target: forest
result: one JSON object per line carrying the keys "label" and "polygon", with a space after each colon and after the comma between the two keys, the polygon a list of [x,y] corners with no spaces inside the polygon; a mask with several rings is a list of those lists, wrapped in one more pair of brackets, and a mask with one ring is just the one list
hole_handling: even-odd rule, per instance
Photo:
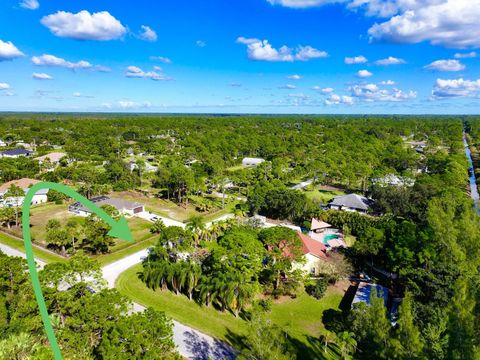
{"label": "forest", "polygon": [[[463,143],[464,131],[471,148],[476,171],[480,162],[480,118],[453,116],[154,116],[62,114],[1,114],[0,119],[0,139],[14,147],[16,142],[34,144],[37,156],[61,149],[66,155],[54,169],[29,157],[14,159],[0,158],[1,183],[25,177],[66,183],[88,197],[110,193],[135,192],[158,201],[167,201],[182,209],[194,206],[197,215],[185,219],[185,227],[167,226],[160,220],[151,225],[150,232],[156,239],[138,274],[139,280],[159,297],[167,292],[246,321],[249,331],[236,346],[242,359],[342,358],[367,359],[480,359],[480,219],[470,196],[468,164]],[[71,257],[65,264],[50,264],[40,273],[50,287],[45,297],[59,330],[59,340],[67,353],[73,358],[175,358],[169,317],[153,308],[142,314],[127,315],[129,300],[115,290],[102,289],[98,266],[85,255],[109,252],[113,244],[106,225],[93,216],[63,224],[53,218],[45,224],[46,241],[54,251]],[[389,306],[373,294],[369,305],[346,306],[316,315],[323,320],[318,349],[299,349],[292,337],[271,321],[271,305],[280,299],[298,297],[305,292],[321,302],[327,288],[366,273],[401,301],[393,326]],[[23,344],[24,358],[49,358],[24,261],[0,255],[0,350],[0,355],[8,359]],[[327,222],[353,239],[352,245],[331,253],[332,266],[323,268],[314,279],[298,271],[294,264],[302,261],[302,244],[296,232],[283,226],[261,227],[254,215],[297,226],[307,233],[312,217]],[[325,202],[309,195],[322,189],[361,194],[373,201],[367,214],[327,209]],[[208,208],[222,208],[231,204],[232,217],[207,227],[203,212]],[[97,279],[99,283],[78,282],[65,291],[57,292],[55,286],[63,279],[78,276],[78,272]],[[1,208],[0,219],[5,229],[22,226],[13,208]],[[384,184],[377,180],[392,175],[413,180],[411,185]],[[244,157],[260,157],[266,161],[251,169],[240,166]],[[69,201],[52,192],[49,201],[60,203]],[[303,189],[291,187],[306,179],[313,181]],[[128,166],[131,153],[135,156],[135,168]],[[162,352],[152,357],[148,349],[153,347]],[[89,292],[90,286],[100,286],[100,291]],[[147,173],[146,163],[156,168]],[[151,335],[163,334],[161,341]]]}

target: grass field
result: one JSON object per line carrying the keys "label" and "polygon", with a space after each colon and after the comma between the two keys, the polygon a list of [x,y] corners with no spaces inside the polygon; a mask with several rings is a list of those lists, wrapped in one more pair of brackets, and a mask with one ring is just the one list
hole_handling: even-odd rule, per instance
{"label": "grass field", "polygon": [[[45,251],[34,246],[33,249],[34,256],[39,259],[48,263],[53,262],[59,262],[66,261],[66,259],[58,255]],[[11,237],[0,232],[0,242],[10,247],[20,251],[25,252],[24,242],[22,240]]]}
{"label": "grass field", "polygon": [[[122,273],[117,281],[116,286],[120,292],[139,304],[152,307],[165,312],[168,316],[184,324],[195,328],[215,337],[229,342],[238,347],[241,341],[235,341],[243,337],[247,330],[247,322],[240,318],[236,318],[229,312],[224,313],[209,307],[201,306],[182,295],[178,296],[169,291],[153,291],[147,288],[138,278],[137,273],[142,270],[142,265],[137,265]],[[288,299],[273,305],[271,313],[272,321],[286,330],[292,339],[292,343],[297,350],[300,358],[312,358],[311,354],[317,353],[316,347],[321,346],[318,339],[324,330],[322,316],[325,310],[332,309],[337,310],[343,295],[339,290],[330,288],[322,300],[316,300],[305,293],[295,299]],[[315,358],[322,359],[339,358],[337,353],[332,347],[327,353],[321,352]]]}
{"label": "grass field", "polygon": [[326,204],[336,196],[345,195],[344,191],[338,190],[327,190],[319,188],[316,188],[312,190],[306,190],[304,191],[306,196],[313,201],[320,204]]}

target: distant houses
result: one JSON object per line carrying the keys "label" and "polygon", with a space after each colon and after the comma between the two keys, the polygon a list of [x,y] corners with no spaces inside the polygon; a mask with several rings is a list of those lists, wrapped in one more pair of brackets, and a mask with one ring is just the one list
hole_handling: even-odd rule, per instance
{"label": "distant houses", "polygon": [[62,152],[54,152],[38,157],[37,157],[33,159],[37,161],[41,164],[48,162],[53,165],[57,165],[60,161],[60,160],[66,156],[66,154]]}
{"label": "distant houses", "polygon": [[389,186],[400,187],[410,187],[414,186],[415,182],[415,180],[411,178],[406,177],[402,177],[394,174],[389,174],[382,177],[372,179],[372,183],[383,187]]}
{"label": "distant houses", "polygon": [[253,158],[247,157],[242,160],[242,166],[245,167],[256,167],[262,163],[266,161],[265,160],[261,158]]}
{"label": "distant houses", "polygon": [[[107,196],[100,196],[98,197],[92,198],[89,200],[99,207],[105,205],[109,205],[114,207],[120,214],[129,216],[133,216],[140,213],[145,212],[144,205],[136,202],[131,202],[127,200],[115,198],[111,198]],[[76,215],[86,217],[92,214],[92,210],[84,206],[81,203],[77,202],[69,206],[68,211]]]}
{"label": "distant houses", "polygon": [[0,157],[7,158],[13,158],[26,157],[30,157],[33,153],[33,151],[28,150],[21,148],[18,148],[14,149],[6,150],[0,153]]}
{"label": "distant houses", "polygon": [[353,212],[367,213],[370,207],[373,202],[374,201],[363,196],[356,194],[348,194],[346,195],[338,196],[333,199],[327,206],[329,209]]}
{"label": "distant houses", "polygon": [[[8,192],[12,186],[16,186],[23,190],[26,193],[32,185],[39,183],[38,180],[26,178],[22,178],[22,179],[10,181],[1,185],[0,188],[0,207],[5,207],[20,206],[23,204],[25,195],[16,197],[10,197],[6,196]],[[48,199],[47,200],[48,189],[41,189],[33,196],[32,203],[34,205],[44,203],[46,203]]]}

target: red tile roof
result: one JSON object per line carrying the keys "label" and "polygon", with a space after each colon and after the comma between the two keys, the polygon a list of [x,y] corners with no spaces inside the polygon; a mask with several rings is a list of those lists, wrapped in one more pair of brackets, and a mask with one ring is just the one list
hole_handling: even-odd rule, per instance
{"label": "red tile roof", "polygon": [[303,246],[303,251],[305,255],[307,254],[311,254],[317,257],[326,258],[326,248],[323,243],[320,242],[313,239],[307,235],[303,234],[304,233],[299,233],[299,236],[302,242]]}

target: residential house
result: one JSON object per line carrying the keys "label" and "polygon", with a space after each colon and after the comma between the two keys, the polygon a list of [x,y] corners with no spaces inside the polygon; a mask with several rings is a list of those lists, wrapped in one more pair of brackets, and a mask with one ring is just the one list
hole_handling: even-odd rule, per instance
{"label": "residential house", "polygon": [[247,157],[242,160],[242,166],[247,167],[256,167],[262,163],[266,161],[265,160],[261,158],[253,158]]}
{"label": "residential house", "polygon": [[[13,185],[17,186],[21,189],[26,193],[32,185],[39,183],[38,180],[26,178],[22,178],[22,179],[10,181],[0,186],[0,206],[3,207],[5,206],[10,207],[15,206],[19,206],[23,205],[24,199],[25,196],[15,197],[5,197],[5,196]],[[48,189],[41,189],[33,196],[32,201],[33,205],[44,203],[48,201],[47,197]]]}
{"label": "residential house", "polygon": [[333,199],[328,205],[329,209],[353,212],[367,213],[368,210],[373,201],[363,196],[356,194],[347,194],[349,195],[338,196]]}
{"label": "residential house", "polygon": [[[144,165],[144,171],[147,173],[153,173],[157,171],[158,169],[158,167],[152,165],[147,162],[145,162]],[[138,169],[138,166],[136,162],[134,161],[130,161],[128,164],[129,169],[133,172],[133,171]]]}
{"label": "residential house", "polygon": [[58,164],[62,158],[63,158],[67,155],[65,153],[61,152],[51,152],[53,153],[46,154],[46,155],[34,158],[34,160],[36,160],[41,164],[48,162],[52,164],[53,165],[58,165]]}
{"label": "residential house", "polygon": [[[300,270],[307,274],[314,276],[318,276],[321,270],[320,261],[326,261],[327,257],[326,252],[326,247],[320,242],[313,239],[307,235],[300,232],[299,231],[298,235],[302,243],[303,258],[304,262],[294,262],[291,267],[296,270]],[[287,256],[290,256],[290,252],[288,248],[284,248],[283,251]]]}
{"label": "residential house", "polygon": [[384,187],[388,186],[403,187],[411,187],[415,184],[415,180],[411,178],[398,176],[394,174],[388,174],[383,177],[379,178],[372,179],[372,183]]}
{"label": "residential house", "polygon": [[[133,216],[140,213],[145,212],[144,205],[136,202],[131,202],[127,200],[116,198],[111,198],[107,196],[98,196],[89,200],[99,207],[104,205],[108,205],[112,206],[117,209],[120,214],[128,216]],[[80,203],[77,202],[69,206],[68,211],[76,215],[87,217],[94,212]]]}
{"label": "residential house", "polygon": [[33,151],[28,150],[21,148],[18,148],[14,149],[6,150],[0,153],[1,157],[8,158],[9,158],[30,157],[33,153]]}

